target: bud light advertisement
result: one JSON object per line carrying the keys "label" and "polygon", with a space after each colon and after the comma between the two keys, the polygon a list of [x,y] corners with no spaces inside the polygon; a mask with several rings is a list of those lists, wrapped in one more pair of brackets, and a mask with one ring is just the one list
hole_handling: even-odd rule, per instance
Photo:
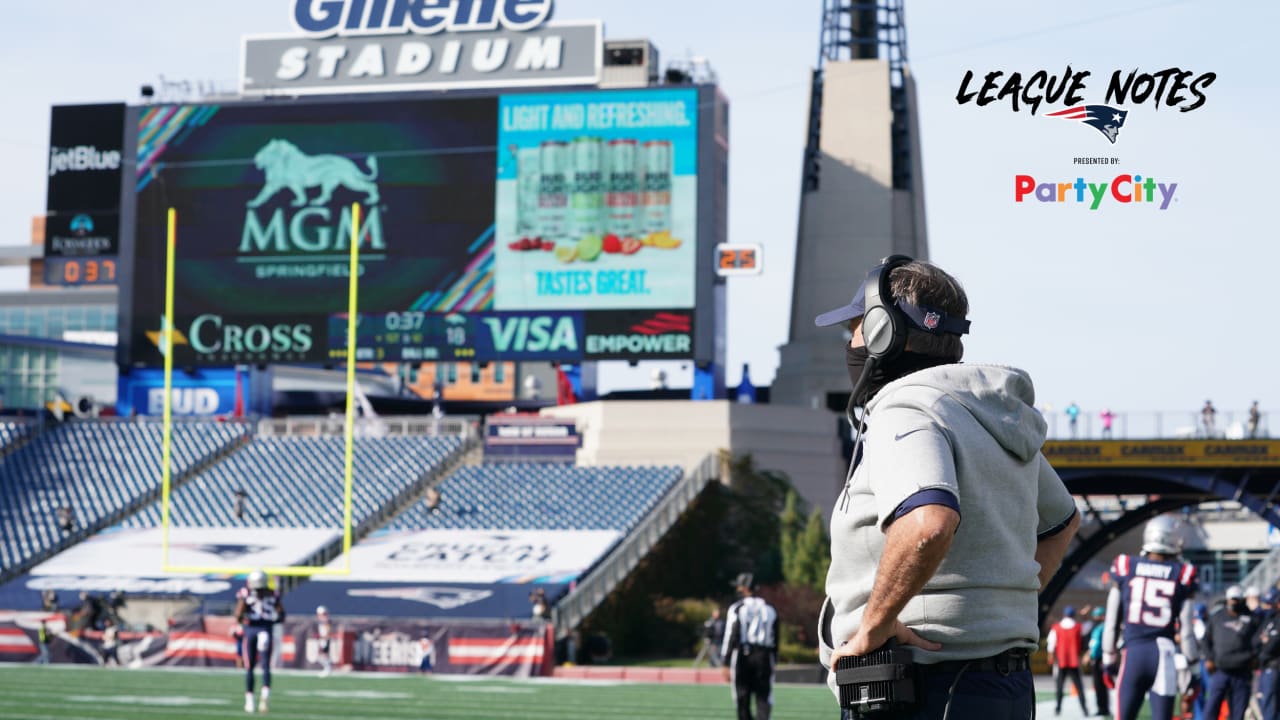
{"label": "bud light advertisement", "polygon": [[622,309],[693,306],[695,297],[695,263],[697,204],[697,90],[669,90],[507,95],[500,100],[495,238],[495,310],[566,309]]}

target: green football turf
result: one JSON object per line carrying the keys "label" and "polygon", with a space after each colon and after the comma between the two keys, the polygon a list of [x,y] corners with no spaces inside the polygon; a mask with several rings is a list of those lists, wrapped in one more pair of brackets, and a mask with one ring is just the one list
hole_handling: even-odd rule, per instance
{"label": "green football turf", "polygon": [[[672,720],[736,718],[728,685],[576,684],[560,681],[523,681],[394,675],[336,675],[321,679],[312,674],[277,673],[273,677],[270,716],[290,719],[359,718],[428,720],[450,718],[624,718]],[[222,670],[128,670],[70,666],[0,666],[0,718],[47,720],[70,718],[89,720],[142,720],[243,718],[243,672]],[[773,718],[783,720],[839,717],[833,699],[824,686],[777,686]]]}
{"label": "green football turf", "polygon": [[[729,687],[721,685],[670,685],[542,680],[527,681],[449,676],[422,677],[399,674],[342,674],[320,679],[313,673],[283,672],[274,674],[270,716],[299,720],[334,718],[353,720],[362,718],[430,720],[452,718],[521,718],[557,720],[565,718],[626,718],[667,720],[735,718]],[[128,670],[81,666],[0,665],[0,718],[20,720],[143,720],[244,718],[243,707],[243,672],[228,670]],[[773,717],[779,720],[837,718],[839,714],[825,685],[776,686]],[[1047,679],[1038,681],[1038,715],[1052,718],[1053,702]],[[1066,698],[1060,720],[1081,718],[1075,698]],[[1140,718],[1149,719],[1149,709],[1144,705]]]}

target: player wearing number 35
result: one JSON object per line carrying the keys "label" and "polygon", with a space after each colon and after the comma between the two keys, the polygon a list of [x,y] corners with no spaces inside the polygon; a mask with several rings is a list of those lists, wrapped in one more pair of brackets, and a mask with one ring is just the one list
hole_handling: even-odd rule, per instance
{"label": "player wearing number 35", "polygon": [[[1136,720],[1145,696],[1149,691],[1152,720],[1171,720],[1177,693],[1177,666],[1185,661],[1186,652],[1179,653],[1174,642],[1179,626],[1190,629],[1190,605],[1186,601],[1196,593],[1197,581],[1194,565],[1181,561],[1180,529],[1174,521],[1161,517],[1150,521],[1144,531],[1140,557],[1119,554],[1110,569],[1114,584],[1109,593],[1103,640],[1103,665],[1113,678],[1116,672],[1117,628],[1121,628],[1122,650],[1118,670],[1119,720]],[[1182,641],[1188,643],[1190,632],[1185,632]]]}

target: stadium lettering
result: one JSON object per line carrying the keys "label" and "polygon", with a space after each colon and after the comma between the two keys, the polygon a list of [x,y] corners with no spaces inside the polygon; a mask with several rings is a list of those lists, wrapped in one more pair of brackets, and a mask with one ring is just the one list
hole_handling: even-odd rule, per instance
{"label": "stadium lettering", "polygon": [[200,354],[227,353],[245,353],[260,354],[269,352],[280,353],[292,352],[305,353],[313,347],[312,328],[306,324],[278,324],[271,326],[257,324],[246,327],[224,322],[222,317],[212,314],[200,315],[191,325],[188,336],[192,347]]}
{"label": "stadium lettering", "polygon": [[1046,456],[1101,456],[1101,446],[1097,445],[1089,445],[1085,446],[1056,444],[1046,446],[1044,452]]}
{"label": "stadium lettering", "polygon": [[489,329],[494,348],[498,353],[513,352],[554,352],[563,351],[576,352],[578,348],[577,330],[572,317],[565,315],[557,317],[548,316],[496,318],[488,317],[482,320]]}
{"label": "stadium lettering", "polygon": [[515,543],[463,543],[429,542],[423,543],[409,542],[387,556],[387,560],[399,563],[424,564],[434,563],[457,564],[466,563],[511,564],[546,563],[554,553],[552,546]]}
{"label": "stadium lettering", "polygon": [[59,172],[74,172],[90,170],[116,170],[120,168],[121,160],[121,152],[116,150],[99,151],[95,146],[87,145],[81,145],[68,148],[51,148],[48,174],[51,178]]}
{"label": "stadium lettering", "polygon": [[297,30],[315,36],[358,34],[384,34],[410,32],[418,34],[435,34],[443,31],[456,32],[491,30],[501,27],[516,31],[527,31],[539,26],[551,16],[553,0],[450,0],[446,2],[419,0],[294,0],[292,17]]}
{"label": "stadium lettering", "polygon": [[[286,208],[277,208],[264,226],[254,209],[247,208],[239,253],[266,252],[287,253],[294,250],[306,252],[342,252],[348,249],[352,226],[351,209],[343,205],[337,223],[333,223],[330,209],[326,207],[307,207],[296,211],[286,224]],[[381,222],[380,208],[374,205],[359,229],[360,247],[375,250],[386,250]]]}
{"label": "stadium lettering", "polygon": [[[172,394],[171,413],[178,415],[212,415],[216,413],[219,405],[219,397],[217,391],[209,388],[172,388]],[[164,395],[164,388],[150,388],[147,393],[148,415],[159,415],[163,413]]]}
{"label": "stadium lettering", "polygon": [[[422,42],[405,42],[400,47],[389,70],[384,46],[370,41],[353,54],[343,44],[327,44],[315,50],[314,55],[307,47],[297,46],[288,48],[281,53],[275,75],[278,80],[297,80],[313,69],[316,78],[333,79],[341,73],[348,78],[383,78],[390,74],[403,77],[420,75],[428,70],[436,56],[431,46]],[[519,71],[558,70],[561,66],[564,40],[558,36],[523,38],[512,69]],[[470,68],[478,72],[491,73],[504,67],[511,53],[511,41],[506,38],[484,38],[476,41],[470,52]],[[449,40],[440,49],[437,70],[444,75],[457,72],[463,48],[461,41]]]}
{"label": "stadium lettering", "polygon": [[687,353],[691,350],[691,336],[684,334],[645,335],[636,334],[618,334],[614,335],[588,335],[586,342],[588,354],[624,353],[643,354],[670,353],[670,354]]}
{"label": "stadium lettering", "polygon": [[1121,455],[1182,456],[1185,454],[1185,446],[1181,445],[1162,445],[1134,446],[1126,445],[1121,447]]}
{"label": "stadium lettering", "polygon": [[34,577],[28,580],[26,588],[38,591],[47,589],[66,591],[111,592],[118,591],[134,594],[216,594],[231,589],[231,583],[219,580],[207,580],[200,578],[182,578],[160,579],[114,576],[72,576],[48,576]]}
{"label": "stadium lettering", "polygon": [[1227,445],[1208,445],[1205,450],[1206,455],[1244,455],[1265,456],[1269,454],[1269,449],[1267,445],[1260,444],[1244,445]]}

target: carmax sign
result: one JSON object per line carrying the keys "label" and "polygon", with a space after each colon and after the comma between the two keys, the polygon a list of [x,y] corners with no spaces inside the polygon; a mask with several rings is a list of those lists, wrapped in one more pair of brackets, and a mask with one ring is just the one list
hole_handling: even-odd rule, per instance
{"label": "carmax sign", "polygon": [[301,94],[458,88],[596,84],[599,80],[602,57],[601,22],[549,23],[553,0],[293,0],[292,21],[299,34],[246,37],[243,42],[241,91],[246,94]]}

